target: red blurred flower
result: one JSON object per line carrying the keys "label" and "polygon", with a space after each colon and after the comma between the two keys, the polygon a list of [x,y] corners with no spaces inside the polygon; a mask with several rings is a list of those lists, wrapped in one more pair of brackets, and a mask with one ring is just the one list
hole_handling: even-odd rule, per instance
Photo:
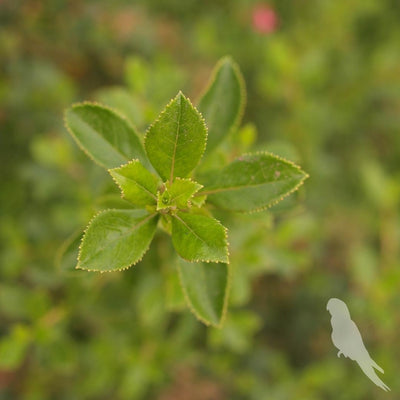
{"label": "red blurred flower", "polygon": [[276,12],[268,5],[264,4],[260,4],[255,6],[253,10],[252,17],[252,21],[253,29],[258,32],[264,34],[268,34],[273,32],[276,30],[278,23],[278,18]]}

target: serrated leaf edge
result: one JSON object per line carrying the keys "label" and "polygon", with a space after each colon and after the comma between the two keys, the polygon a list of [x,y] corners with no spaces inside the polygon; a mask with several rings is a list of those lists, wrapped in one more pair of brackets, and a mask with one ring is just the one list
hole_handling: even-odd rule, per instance
{"label": "serrated leaf edge", "polygon": [[[137,261],[133,263],[118,269],[108,270],[89,269],[79,266],[81,253],[81,248],[86,236],[87,231],[90,226],[95,219],[101,214],[110,211],[121,211],[117,209],[105,209],[107,210],[102,210],[97,213],[91,218],[83,232],[82,239],[79,246],[78,259],[77,258],[78,263],[75,268],[76,269],[84,270],[90,272],[106,273],[115,272],[120,272],[126,270],[140,262],[149,249],[151,244],[152,240],[150,242],[148,246],[144,250],[141,255]],[[148,217],[149,220],[154,217],[159,215],[156,213],[152,214],[149,214]]]}
{"label": "serrated leaf edge", "polygon": [[[303,185],[304,181],[309,178],[309,174],[302,170],[300,166],[291,161],[284,158],[271,152],[265,151],[256,151],[258,152],[245,153],[234,159],[230,163],[223,167],[224,168],[230,164],[238,160],[242,162],[241,158],[246,156],[263,155],[268,155],[272,156],[281,161],[283,161],[289,164],[303,174],[303,176],[297,185],[289,191],[284,194],[280,199],[273,201],[262,207],[257,208],[252,210],[240,211],[232,211],[244,214],[251,214],[263,211],[270,208],[275,205],[294,192],[299,189],[299,187]],[[194,197],[202,195],[201,191],[195,194]],[[203,193],[204,193],[208,196],[207,189]],[[224,208],[215,205],[217,208],[224,209]]]}
{"label": "serrated leaf edge", "polygon": [[[179,181],[189,181],[196,184],[202,186],[203,188],[203,185],[193,179],[194,178],[188,177],[176,177],[174,180],[174,182],[178,180]],[[197,191],[202,189],[201,188],[197,190]],[[196,191],[195,193],[197,193]]]}
{"label": "serrated leaf edge", "polygon": [[[96,101],[84,101],[82,102],[78,102],[74,103],[64,111],[63,118],[64,125],[68,132],[73,137],[75,142],[82,151],[96,164],[108,170],[109,168],[93,157],[80,142],[73,132],[69,125],[67,121],[67,117],[66,115],[68,110],[73,109],[77,107],[86,105],[103,108],[113,113],[118,117],[124,120],[133,131],[136,135],[138,139],[141,143],[143,145],[141,138],[138,133],[139,132],[135,126],[122,114],[116,109],[114,108]],[[116,151],[124,157],[126,156],[118,151]],[[147,153],[144,151],[145,155]],[[127,162],[129,161],[127,158]]]}
{"label": "serrated leaf edge", "polygon": [[220,320],[218,324],[212,322],[207,320],[201,316],[193,306],[186,291],[182,281],[183,281],[181,269],[183,266],[179,264],[179,259],[178,262],[178,267],[179,283],[182,291],[184,295],[185,301],[187,306],[194,316],[201,322],[207,326],[211,326],[221,330],[226,319],[227,311],[229,302],[228,301],[231,288],[232,276],[232,268],[230,263],[224,263],[227,267],[228,273],[226,290],[224,296],[222,312]]}
{"label": "serrated leaf edge", "polygon": [[[111,173],[111,171],[113,171],[121,168],[128,165],[138,162],[151,174],[155,176],[159,180],[159,176],[154,175],[151,171],[148,171],[146,167],[142,164],[140,160],[135,158],[131,160],[126,163],[122,164],[118,167],[107,169],[108,172],[113,180],[116,184],[120,190],[121,194],[121,198],[127,201],[132,204],[134,204],[125,197],[126,195],[122,187]],[[155,201],[155,205],[157,201],[157,194],[150,193],[154,196]],[[140,209],[146,209],[144,208],[137,208]],[[148,204],[151,205],[153,204]]]}
{"label": "serrated leaf edge", "polygon": [[[202,123],[205,129],[205,143],[198,164],[200,164],[203,156],[205,152],[208,140],[208,128],[205,120],[203,116],[199,110],[195,107],[188,97],[185,96],[181,90],[180,90],[177,95],[170,100],[157,117],[148,127],[145,133],[143,143],[145,152],[148,159],[150,163],[161,178],[163,181],[163,179],[160,175],[156,169],[152,164],[148,155],[146,147],[146,141],[149,132],[160,120],[174,101],[176,100],[178,96],[183,96],[184,99],[188,101],[189,105],[196,111],[199,116]],[[196,165],[194,169],[198,166]],[[175,177],[175,179],[177,178],[179,177]]]}

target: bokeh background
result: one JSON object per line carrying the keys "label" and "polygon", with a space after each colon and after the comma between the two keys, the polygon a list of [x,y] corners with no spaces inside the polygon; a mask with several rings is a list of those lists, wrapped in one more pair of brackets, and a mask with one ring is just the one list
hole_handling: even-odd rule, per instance
{"label": "bokeh background", "polygon": [[[47,0],[0,0],[0,399],[49,400],[91,399],[225,400],[254,399],[360,400],[397,398],[400,392],[399,368],[400,290],[399,238],[400,168],[400,3],[396,0],[278,0],[262,3],[249,0],[131,0]],[[113,186],[107,174],[88,159],[70,139],[63,125],[63,110],[73,102],[94,98],[119,108],[143,131],[179,88],[196,100],[218,58],[230,54],[243,70],[248,92],[241,146],[271,151],[296,162],[311,175],[300,192],[282,205],[255,216],[242,216],[228,223],[234,272],[229,313],[223,329],[206,328],[169,296],[164,284],[173,271],[170,247],[155,244],[142,263],[125,272],[99,275],[73,270],[73,242],[95,211],[104,208]],[[325,303],[331,296],[346,300],[373,358],[387,371],[383,379],[393,390],[386,394],[367,379],[355,363],[345,358],[338,359],[330,338],[331,327]]]}

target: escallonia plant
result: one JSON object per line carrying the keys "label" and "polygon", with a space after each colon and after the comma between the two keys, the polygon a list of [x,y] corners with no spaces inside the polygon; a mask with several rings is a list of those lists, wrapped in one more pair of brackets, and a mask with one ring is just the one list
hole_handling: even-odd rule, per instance
{"label": "escallonia plant", "polygon": [[103,210],[90,221],[80,244],[77,268],[86,270],[103,272],[124,270],[138,263],[149,248],[158,227],[171,236],[173,246],[179,257],[178,267],[180,284],[189,307],[202,322],[220,327],[227,309],[230,277],[228,233],[223,224],[212,215],[215,208],[236,212],[255,212],[270,207],[297,189],[308,175],[291,162],[270,153],[262,152],[243,154],[221,167],[213,168],[212,153],[223,141],[239,127],[245,103],[245,88],[239,68],[230,58],[225,57],[217,64],[210,82],[195,108],[181,91],[169,103],[142,137],[128,120],[111,108],[95,103],[85,102],[74,105],[65,112],[65,123],[74,140],[93,160],[106,169],[120,189],[122,198],[129,204],[128,208]]}

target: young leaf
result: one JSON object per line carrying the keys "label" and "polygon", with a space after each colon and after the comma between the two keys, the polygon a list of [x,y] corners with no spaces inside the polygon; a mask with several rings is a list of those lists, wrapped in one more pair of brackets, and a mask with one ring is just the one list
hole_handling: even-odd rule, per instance
{"label": "young leaf", "polygon": [[80,147],[96,162],[107,169],[114,168],[126,163],[132,159],[136,158],[146,165],[148,162],[142,145],[134,129],[126,120],[110,109],[94,103],[82,103],[74,105],[66,111],[65,116],[66,127]]}
{"label": "young leaf", "polygon": [[185,97],[180,91],[177,96],[169,103],[159,117],[148,130],[145,137],[145,148],[149,159],[153,166],[163,179],[172,182],[175,177],[186,177],[197,165],[204,151],[206,143],[207,131],[204,121],[199,113]]}
{"label": "young leaf", "polygon": [[192,312],[203,322],[208,325],[219,327],[222,325],[227,308],[230,277],[230,269],[228,264],[222,263],[191,263],[181,259],[178,266],[180,279],[186,300]]}
{"label": "young leaf", "polygon": [[172,241],[176,251],[183,258],[188,261],[196,262],[200,261],[215,262],[228,262],[228,250],[226,228],[215,219],[207,216],[177,212],[172,219]]}
{"label": "young leaf", "polygon": [[269,153],[258,153],[254,154],[243,155],[224,168],[220,171],[210,175],[204,191],[197,193],[201,195],[207,194],[207,200],[219,207],[229,210],[238,211],[257,211],[272,206],[297,189],[308,176],[307,174],[294,164],[281,158]]}
{"label": "young leaf", "polygon": [[174,182],[170,186],[167,182],[166,189],[163,193],[159,193],[157,201],[157,210],[163,209],[167,208],[171,206],[175,206],[179,209],[184,209],[189,206],[189,202],[193,195],[195,193],[203,187],[203,186],[194,181],[190,179],[186,179],[176,178]]}
{"label": "young leaf", "polygon": [[213,73],[213,76],[206,91],[200,100],[198,106],[199,110],[205,118],[209,132],[206,152],[208,153],[215,148],[234,127],[238,126],[243,113],[245,102],[245,92],[244,81],[237,65],[228,57],[224,57],[217,65]]}
{"label": "young leaf", "polygon": [[118,168],[110,169],[109,172],[121,189],[122,193],[122,196],[133,204],[138,207],[144,207],[147,205],[156,204],[158,184],[158,178],[147,170],[138,160],[133,160],[128,163]]}
{"label": "young leaf", "polygon": [[143,210],[106,210],[97,215],[90,223],[84,235],[79,252],[77,268],[100,272],[121,270],[127,268],[141,260],[144,254],[147,250],[154,235],[156,229],[158,218],[156,214],[149,214]]}
{"label": "young leaf", "polygon": [[198,195],[200,196],[193,197],[191,200],[191,204],[195,206],[195,207],[199,207],[199,208],[203,206],[206,200],[207,195]]}

